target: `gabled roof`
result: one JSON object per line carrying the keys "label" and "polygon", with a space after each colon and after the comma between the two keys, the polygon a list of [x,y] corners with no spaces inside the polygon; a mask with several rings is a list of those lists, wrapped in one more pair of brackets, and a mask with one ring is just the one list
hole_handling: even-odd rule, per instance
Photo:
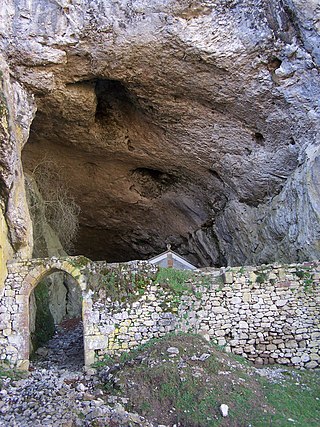
{"label": "gabled roof", "polygon": [[172,259],[177,261],[184,265],[189,269],[193,270],[197,269],[197,268],[175,252],[171,250],[171,246],[169,245],[168,244],[168,249],[164,252],[149,259],[148,262],[153,264],[157,264],[158,263],[166,258],[171,255]]}

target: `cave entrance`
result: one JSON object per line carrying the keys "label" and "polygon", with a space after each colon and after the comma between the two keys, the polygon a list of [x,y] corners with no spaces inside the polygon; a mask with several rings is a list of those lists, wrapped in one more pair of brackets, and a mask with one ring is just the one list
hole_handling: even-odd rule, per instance
{"label": "cave entrance", "polygon": [[29,353],[32,360],[43,367],[49,368],[54,366],[62,368],[77,369],[81,369],[84,364],[84,349],[82,307],[82,292],[76,280],[69,274],[63,271],[53,272],[38,280],[29,297]]}

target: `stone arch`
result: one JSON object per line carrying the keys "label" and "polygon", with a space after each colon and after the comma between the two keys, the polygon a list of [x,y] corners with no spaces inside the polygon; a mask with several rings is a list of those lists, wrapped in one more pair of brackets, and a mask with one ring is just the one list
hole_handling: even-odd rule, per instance
{"label": "stone arch", "polygon": [[30,266],[31,268],[24,279],[20,291],[20,297],[21,309],[17,320],[19,324],[20,338],[18,367],[21,369],[27,369],[29,365],[29,345],[30,335],[29,300],[31,292],[32,292],[41,280],[53,273],[58,272],[63,272],[67,273],[73,278],[80,288],[82,292],[82,317],[84,332],[84,355],[85,365],[92,363],[91,358],[88,359],[86,340],[86,330],[88,327],[90,315],[91,302],[91,296],[90,292],[87,292],[87,278],[82,272],[80,267],[74,266],[69,260],[57,260],[53,261],[49,260],[43,260],[43,262],[38,262],[34,267]]}
{"label": "stone arch", "polygon": [[51,274],[55,272],[61,271],[70,274],[75,280],[83,293],[86,289],[87,281],[86,276],[82,273],[80,268],[75,266],[69,261],[65,260],[61,261],[57,260],[58,261],[51,262],[45,263],[47,262],[40,263],[33,268],[26,276],[23,282],[21,289],[21,294],[30,296],[32,291],[42,279]]}

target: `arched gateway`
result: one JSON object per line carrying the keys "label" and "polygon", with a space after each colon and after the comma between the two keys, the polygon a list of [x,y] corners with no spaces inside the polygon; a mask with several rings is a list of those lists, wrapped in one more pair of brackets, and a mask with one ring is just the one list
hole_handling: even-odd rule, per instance
{"label": "arched gateway", "polygon": [[94,362],[94,349],[90,349],[90,327],[92,308],[92,304],[91,293],[88,289],[85,271],[87,264],[83,262],[83,258],[75,257],[69,257],[62,259],[55,258],[47,259],[34,259],[23,261],[13,262],[8,264],[8,275],[5,283],[0,302],[0,356],[2,361],[7,361],[10,366],[15,366],[20,369],[27,369],[29,365],[30,318],[29,309],[29,298],[31,293],[41,280],[52,273],[59,272],[66,272],[75,280],[81,291],[82,297],[82,312],[84,344],[84,355],[85,365],[88,366]]}

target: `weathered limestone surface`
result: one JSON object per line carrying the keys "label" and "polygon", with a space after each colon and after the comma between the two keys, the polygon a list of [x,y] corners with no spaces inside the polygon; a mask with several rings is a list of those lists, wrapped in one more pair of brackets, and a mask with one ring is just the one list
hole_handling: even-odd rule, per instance
{"label": "weathered limestone surface", "polygon": [[0,293],[3,289],[3,287],[5,279],[7,275],[7,267],[6,265],[7,261],[13,253],[12,247],[10,245],[8,237],[7,225],[3,214],[1,208],[0,210]]}
{"label": "weathered limestone surface", "polygon": [[[83,297],[82,312],[84,332],[85,359],[87,366],[106,354],[128,350],[149,340],[174,331],[199,333],[230,351],[241,355],[258,364],[268,364],[277,363],[313,369],[320,365],[320,291],[320,263],[293,264],[284,266],[272,265],[199,271],[191,291],[179,296],[173,294],[168,287],[163,287],[151,280],[134,300],[114,301],[110,297],[103,286],[96,291],[89,288],[88,277],[106,268],[106,263],[86,263],[76,258],[36,260],[10,264],[3,297],[0,302],[0,359],[22,368],[27,367],[29,354],[29,322],[28,301],[31,291],[44,276],[58,270],[67,272],[77,281]],[[154,266],[140,263],[120,266],[123,275],[144,271],[148,279]]]}
{"label": "weathered limestone surface", "polygon": [[24,183],[24,178],[21,161],[21,151],[29,136],[29,130],[35,111],[35,107],[32,96],[28,95],[21,85],[16,80],[11,79],[10,71],[0,51],[0,170],[1,224],[1,248],[5,251],[4,260],[10,259],[13,251],[20,257],[29,257],[32,253],[32,227],[26,202]]}
{"label": "weathered limestone surface", "polygon": [[[81,205],[81,229],[76,251],[97,259],[124,260],[150,256],[162,250],[169,241],[192,261],[203,265],[256,264],[278,260],[293,262],[319,258],[319,108],[319,8],[315,0],[222,1],[148,0],[91,1],[4,0],[0,13],[0,48],[11,71],[11,101],[23,107],[17,121],[23,118],[26,134],[34,112],[30,95],[35,97],[37,112],[24,153],[24,167],[31,170],[46,155],[65,168],[68,184]],[[17,209],[11,209],[9,229],[14,241],[27,240],[22,236],[28,214],[20,210],[21,227],[17,225]],[[14,190],[10,198],[23,207],[23,200],[17,202]]]}

